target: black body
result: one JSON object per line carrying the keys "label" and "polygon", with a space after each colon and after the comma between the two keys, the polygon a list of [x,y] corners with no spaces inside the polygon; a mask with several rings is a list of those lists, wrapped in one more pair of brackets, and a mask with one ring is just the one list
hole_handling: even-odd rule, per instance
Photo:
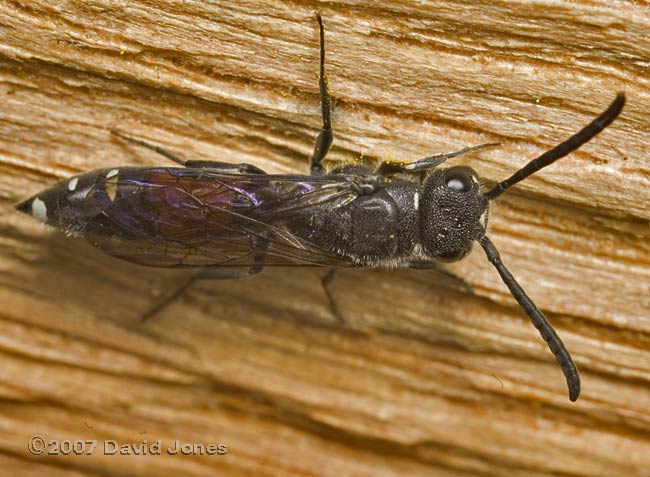
{"label": "black body", "polygon": [[[105,253],[151,267],[205,267],[147,314],[156,313],[198,278],[243,278],[259,272],[265,266],[331,266],[436,268],[436,261],[454,261],[463,258],[478,241],[516,299],[550,347],[566,377],[571,401],[577,399],[581,388],[577,370],[569,354],[548,321],[502,263],[498,252],[486,235],[489,202],[513,185],[577,148],[608,126],[622,110],[625,99],[621,92],[608,109],[574,136],[531,162],[508,179],[483,192],[476,173],[468,167],[439,168],[447,159],[495,144],[486,144],[410,162],[355,163],[328,170],[322,165],[333,138],[330,117],[330,100],[324,68],[324,33],[319,15],[321,47],[320,86],[323,123],[311,160],[311,175],[269,175],[254,165],[203,161],[185,161],[154,145],[113,132],[116,136],[156,151],[184,167],[158,168],[136,168],[126,167],[102,169],[67,179],[17,205],[18,209],[74,235],[82,235]],[[326,287],[334,276],[331,270],[322,281],[333,312],[341,315]]]}
{"label": "black body", "polygon": [[[82,236],[106,253],[143,265],[166,267],[230,267],[253,266],[256,254],[263,254],[262,264],[266,266],[291,265],[346,266],[406,266],[415,261],[456,259],[470,250],[473,242],[481,236],[486,224],[480,217],[487,217],[487,201],[479,190],[477,177],[468,169],[460,167],[438,170],[423,179],[414,173],[388,179],[357,166],[355,175],[333,173],[325,176],[235,174],[197,168],[118,168],[97,170],[62,181],[18,206],[23,211],[34,214],[34,200],[42,202],[43,221],[72,235]],[[464,173],[461,190],[449,188],[448,181],[458,181],[458,170]]]}

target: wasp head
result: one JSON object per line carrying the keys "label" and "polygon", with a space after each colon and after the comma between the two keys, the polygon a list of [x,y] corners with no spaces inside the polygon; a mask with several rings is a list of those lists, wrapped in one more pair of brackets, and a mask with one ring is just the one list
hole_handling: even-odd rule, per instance
{"label": "wasp head", "polygon": [[421,225],[420,240],[426,253],[442,261],[450,262],[460,260],[471,250],[474,241],[484,235],[487,224],[488,212],[488,200],[480,190],[478,177],[474,170],[464,165],[436,171],[425,180],[423,187],[423,195],[420,202]]}

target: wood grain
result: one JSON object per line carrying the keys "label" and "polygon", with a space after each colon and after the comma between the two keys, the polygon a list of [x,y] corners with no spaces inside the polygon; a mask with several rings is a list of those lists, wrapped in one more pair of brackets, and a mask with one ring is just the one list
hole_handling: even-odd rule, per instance
{"label": "wood grain", "polygon": [[[650,116],[650,9],[641,1],[439,1],[331,2],[76,1],[0,1],[0,331],[0,473],[7,475],[100,475],[565,476],[650,476]],[[472,165],[487,182],[501,179],[587,123],[608,105],[617,91],[625,91],[629,101],[620,119],[582,149],[516,187],[492,206],[490,234],[508,266],[555,326],[582,371],[583,393],[578,403],[569,403],[561,374],[542,341],[479,250],[449,268],[473,285],[475,294],[463,293],[425,271],[343,271],[331,287],[350,324],[341,327],[329,313],[318,282],[324,271],[271,269],[248,281],[200,283],[151,322],[140,324],[138,317],[185,276],[182,272],[146,269],[103,256],[83,241],[67,238],[14,211],[13,204],[64,177],[102,166],[166,164],[160,157],[110,137],[110,128],[152,141],[184,157],[253,163],[275,173],[304,172],[320,124],[317,81],[318,45],[315,8],[325,20],[330,88],[335,99],[333,159],[346,161],[362,155],[407,160],[494,140],[503,145],[456,161]],[[26,446],[35,433],[49,440],[98,440],[98,448],[90,455],[31,455]],[[129,444],[162,441],[162,455],[103,455],[106,440]],[[164,450],[174,442],[226,444],[227,455],[169,455]]]}

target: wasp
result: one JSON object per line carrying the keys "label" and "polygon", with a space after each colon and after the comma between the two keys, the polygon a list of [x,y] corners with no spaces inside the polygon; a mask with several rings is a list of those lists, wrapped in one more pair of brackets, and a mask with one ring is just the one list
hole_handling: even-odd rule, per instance
{"label": "wasp", "polygon": [[517,302],[539,331],[561,367],[568,385],[570,401],[576,401],[581,390],[578,369],[553,327],[504,265],[496,248],[486,234],[490,202],[527,177],[572,152],[601,132],[620,114],[626,100],[620,92],[610,106],[592,122],[565,141],[531,161],[508,178],[483,191],[476,171],[466,166],[441,167],[448,159],[496,144],[484,144],[413,161],[355,162],[327,168],[323,162],[332,143],[331,100],[325,70],[325,44],[322,17],[317,13],[320,37],[320,60],[319,83],[322,123],[310,161],[310,175],[272,175],[252,164],[182,159],[153,144],[112,131],[115,136],[155,151],[176,163],[180,167],[115,167],[96,170],[66,179],[18,204],[16,208],[73,236],[81,236],[105,253],[138,264],[155,267],[198,268],[197,272],[147,315],[155,313],[198,279],[230,279],[251,277],[267,266],[318,266],[331,268],[321,282],[334,312],[339,313],[327,288],[337,267],[439,268],[437,263],[461,260],[477,241]]}

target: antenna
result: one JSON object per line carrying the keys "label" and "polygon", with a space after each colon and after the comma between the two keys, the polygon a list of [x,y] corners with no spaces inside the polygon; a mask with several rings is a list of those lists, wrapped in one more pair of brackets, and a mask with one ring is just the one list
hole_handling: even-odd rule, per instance
{"label": "antenna", "polygon": [[598,134],[612,122],[620,113],[625,103],[625,96],[623,92],[619,92],[610,106],[598,117],[585,127],[565,141],[530,162],[507,179],[497,184],[495,187],[485,194],[488,199],[492,200],[499,196],[513,185],[523,180],[529,176],[575,150]]}
{"label": "antenna", "polygon": [[548,345],[561,368],[567,382],[570,400],[576,402],[580,393],[580,380],[577,368],[565,346],[544,315],[535,305],[502,262],[498,250],[485,234],[478,241],[485,251],[488,259],[495,267],[513,296],[530,319]]}
{"label": "antenna", "polygon": [[[580,380],[577,368],[565,346],[544,315],[529,297],[502,262],[498,250],[487,236],[483,235],[478,241],[484,250],[489,261],[496,269],[512,295],[529,318],[549,347],[561,368],[567,382],[570,400],[576,402],[580,393]],[[610,106],[594,120],[578,132],[565,141],[530,162],[507,179],[495,185],[485,196],[490,200],[497,198],[512,186],[575,150],[598,134],[611,123],[620,113],[625,103],[625,94],[620,91]]]}

